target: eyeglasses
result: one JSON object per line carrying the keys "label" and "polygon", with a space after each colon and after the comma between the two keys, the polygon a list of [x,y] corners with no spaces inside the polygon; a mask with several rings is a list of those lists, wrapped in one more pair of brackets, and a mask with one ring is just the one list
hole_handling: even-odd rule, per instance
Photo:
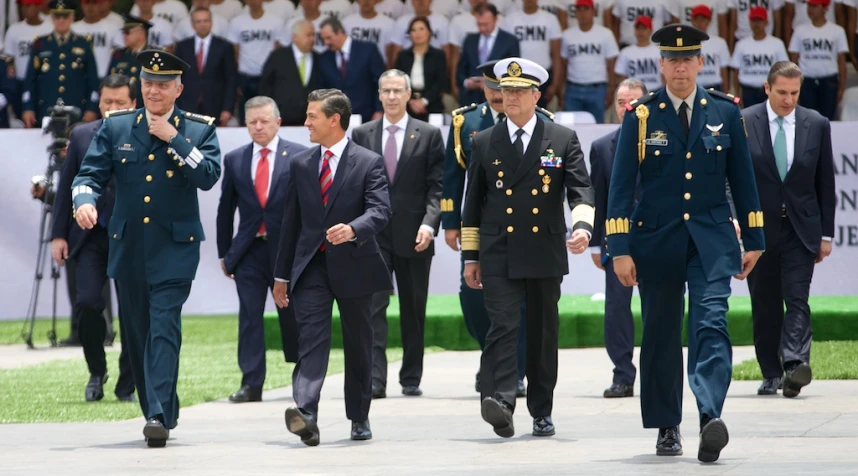
{"label": "eyeglasses", "polygon": [[405,93],[407,90],[403,88],[383,88],[379,90],[381,94],[386,96],[391,94],[392,93],[396,95],[400,95]]}

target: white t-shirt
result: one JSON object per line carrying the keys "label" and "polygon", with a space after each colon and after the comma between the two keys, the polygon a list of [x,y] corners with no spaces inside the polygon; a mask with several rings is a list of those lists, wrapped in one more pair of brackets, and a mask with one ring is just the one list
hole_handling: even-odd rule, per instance
{"label": "white t-shirt", "polygon": [[735,33],[736,39],[741,39],[752,36],[750,28],[749,12],[752,7],[759,6],[766,7],[768,12],[768,24],[766,30],[767,35],[772,35],[774,28],[774,11],[784,8],[784,0],[727,0],[727,6],[728,8],[737,10],[737,28]]}
{"label": "white t-shirt", "polygon": [[[430,41],[430,45],[439,49],[448,42],[449,22],[445,16],[433,12],[428,18],[432,31],[432,37]],[[392,38],[393,43],[400,46],[404,49],[410,48],[412,45],[408,29],[411,22],[416,16],[412,13],[401,16],[395,22]]]}
{"label": "white t-shirt", "polygon": [[559,40],[562,36],[562,31],[557,16],[540,9],[532,14],[527,14],[522,11],[516,11],[507,16],[500,27],[518,37],[521,57],[529,59],[551,71],[552,60],[550,44],[550,40]]}
{"label": "white t-shirt", "polygon": [[[328,50],[320,36],[320,29],[321,23],[329,17],[320,16],[316,19],[311,21],[314,26],[316,40],[313,48],[315,52],[320,54]],[[279,44],[286,46],[292,44],[292,28],[295,23],[305,18],[301,17],[296,17],[288,21],[279,38]]]}
{"label": "white t-shirt", "polygon": [[[321,3],[319,8],[321,13],[321,17],[325,18],[331,16],[341,20],[352,13],[352,5],[346,0],[323,0]],[[295,16],[302,18],[304,17],[303,7],[299,4],[295,11]]]}
{"label": "white t-shirt", "polygon": [[634,34],[634,20],[640,16],[647,16],[652,19],[653,27],[653,31],[656,31],[670,21],[672,11],[672,7],[663,0],[616,0],[611,13],[620,20],[620,33],[619,44],[635,45],[637,41]]}
{"label": "white t-shirt", "polygon": [[[613,6],[615,0],[594,0],[594,24],[599,25],[604,25],[604,16]],[[567,22],[568,28],[577,27],[578,23],[576,17],[576,6],[577,0],[561,0],[565,5],[565,9],[567,13]]]}
{"label": "white t-shirt", "polygon": [[260,18],[254,19],[248,14],[242,14],[230,21],[229,40],[239,47],[238,64],[239,73],[253,77],[261,76],[262,68],[268,56],[274,49],[275,43],[282,33],[283,29],[282,19],[264,12]]}
{"label": "white t-shirt", "polygon": [[[163,0],[165,1],[154,3],[153,10],[154,17],[161,18],[175,25],[187,18],[189,14],[188,8],[184,3],[179,0]],[[134,5],[131,10],[130,14],[139,17],[140,11],[138,6]]]}
{"label": "white t-shirt", "polygon": [[479,32],[478,30],[475,17],[470,13],[460,13],[453,18],[449,24],[448,37],[448,43],[460,49],[467,34]]}
{"label": "white t-shirt", "polygon": [[242,7],[242,3],[238,0],[225,0],[219,4],[212,3],[209,8],[213,14],[217,15],[229,22],[230,21],[241,13]]}
{"label": "white t-shirt", "polygon": [[[520,9],[513,2],[513,0],[494,0],[490,2],[497,8],[500,15],[505,15]],[[471,13],[472,7],[468,0],[461,0],[459,4],[459,13]],[[433,1],[433,10],[435,7]]]}
{"label": "white t-shirt", "polygon": [[[545,11],[555,16],[556,17],[558,10],[562,11],[566,9],[566,6],[559,0],[539,0],[538,5],[539,10]],[[509,11],[510,14],[516,12],[523,11],[523,3],[519,0],[512,0],[512,5]]]}
{"label": "white t-shirt", "polygon": [[5,54],[15,58],[16,77],[21,80],[25,79],[30,60],[31,46],[36,37],[49,34],[54,30],[51,21],[44,21],[39,25],[29,25],[25,21],[21,21],[10,26],[6,33],[5,40]]}
{"label": "white t-shirt", "polygon": [[[449,20],[456,16],[458,13],[462,12],[462,5],[459,0],[432,0],[431,5],[431,9],[434,14],[438,14],[444,16]],[[414,14],[413,6],[410,0],[405,0],[404,7],[402,15]]]}
{"label": "white t-shirt", "polygon": [[112,55],[113,46],[112,42],[116,35],[123,28],[124,23],[116,23],[108,17],[95,23],[87,23],[82,20],[72,24],[72,31],[81,35],[90,35],[92,39],[93,52],[96,62],[99,78],[103,78],[107,75]]}
{"label": "white t-shirt", "polygon": [[718,15],[725,14],[729,11],[726,4],[727,0],[710,0],[706,1],[696,0],[674,0],[675,3],[673,15],[680,19],[680,22],[690,25],[692,20],[691,16],[691,12],[693,8],[699,5],[704,4],[710,8],[712,12],[712,17],[707,32],[710,37],[719,36],[718,21]]}
{"label": "white t-shirt", "polygon": [[[395,21],[405,12],[405,4],[400,0],[382,0],[375,5],[376,12],[390,18]],[[350,14],[360,14],[360,6],[357,2],[353,2]]]}
{"label": "white t-shirt", "polygon": [[739,71],[739,81],[741,85],[756,88],[762,88],[766,80],[771,67],[778,61],[788,61],[789,57],[782,41],[778,38],[767,35],[764,39],[757,41],[750,37],[741,40],[736,43],[730,66]]}
{"label": "white t-shirt", "polygon": [[[190,17],[177,25],[174,30],[173,35],[175,42],[178,42],[192,37],[196,34],[193,28],[192,21],[192,16],[188,16]],[[229,34],[229,21],[211,11],[212,15],[212,28],[211,33],[216,36],[227,38]]]}
{"label": "white t-shirt", "polygon": [[[270,1],[264,1],[262,5],[263,9],[266,13],[274,16],[280,18],[281,22],[285,22],[291,19],[296,13],[295,6],[289,0],[272,0]],[[240,13],[244,14],[249,14],[249,7],[244,6]]]}
{"label": "white t-shirt", "polygon": [[728,46],[726,42],[723,38],[716,36],[710,36],[710,39],[703,42],[701,52],[704,59],[704,65],[702,70],[698,75],[697,80],[697,84],[705,88],[722,85],[722,78],[721,74],[722,68],[727,68],[730,66],[731,58]]}
{"label": "white t-shirt", "polygon": [[[795,29],[799,26],[805,24],[810,24],[811,22],[808,16],[807,9],[807,0],[785,0],[785,3],[794,4],[794,15],[792,25],[793,29]],[[844,3],[843,0],[833,0],[830,4],[826,11],[826,20],[832,23],[836,23],[835,13],[836,3]],[[850,0],[845,2],[848,6]],[[853,4],[852,8],[856,8]]]}
{"label": "white t-shirt", "polygon": [[589,31],[583,32],[579,27],[569,28],[562,33],[561,57],[567,60],[567,81],[579,84],[587,84],[604,83],[608,82],[607,60],[618,56],[619,50],[612,31],[601,25],[594,25]]}
{"label": "white t-shirt", "polygon": [[816,27],[811,23],[804,24],[795,29],[791,39],[788,52],[800,54],[798,65],[806,78],[822,78],[838,74],[838,58],[841,53],[849,54],[848,40],[844,29],[835,23],[827,22],[820,27]]}
{"label": "white t-shirt", "polygon": [[[163,48],[174,43],[173,36],[174,27],[172,23],[162,18],[153,17],[149,22],[153,24],[148,33],[148,44],[155,47]],[[113,42],[115,47],[124,48],[125,46],[123,35],[120,29],[117,33]]]}
{"label": "white t-shirt", "polygon": [[648,46],[644,47],[640,47],[636,45],[631,45],[620,50],[615,66],[614,72],[619,75],[630,78],[635,78],[641,80],[646,86],[649,91],[654,91],[662,87],[661,73],[659,65],[660,51],[656,43],[652,43]]}
{"label": "white t-shirt", "polygon": [[358,14],[352,14],[343,19],[342,22],[346,32],[353,40],[360,40],[376,44],[383,60],[386,64],[387,61],[386,52],[387,45],[391,43],[395,22],[390,18],[381,14],[377,14],[374,18],[370,19],[363,18]]}

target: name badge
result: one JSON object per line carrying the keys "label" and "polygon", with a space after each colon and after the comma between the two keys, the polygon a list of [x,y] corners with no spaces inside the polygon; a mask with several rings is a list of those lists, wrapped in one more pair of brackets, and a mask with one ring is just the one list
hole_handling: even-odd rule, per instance
{"label": "name badge", "polygon": [[646,139],[645,142],[646,145],[661,146],[667,146],[668,142],[666,134],[664,131],[654,131],[650,136],[650,138]]}
{"label": "name badge", "polygon": [[125,144],[117,148],[118,151],[125,152],[132,152],[134,151],[133,147],[129,144]]}

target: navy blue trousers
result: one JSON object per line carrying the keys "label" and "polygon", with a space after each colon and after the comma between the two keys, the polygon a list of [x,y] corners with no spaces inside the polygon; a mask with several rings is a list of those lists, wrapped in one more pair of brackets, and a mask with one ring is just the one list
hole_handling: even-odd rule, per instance
{"label": "navy blue trousers", "polygon": [[832,75],[827,77],[815,78],[805,77],[802,83],[799,99],[799,104],[807,108],[816,110],[822,115],[830,120],[834,120],[835,113],[837,108],[837,95],[839,87],[839,80],[837,75]]}
{"label": "navy blue trousers", "polygon": [[621,284],[613,269],[613,260],[609,258],[605,263],[606,296],[605,301],[604,334],[606,351],[614,365],[613,374],[613,383],[629,385],[634,384],[636,376],[636,369],[633,363],[634,343],[634,321],[631,306],[633,287],[626,287]]}
{"label": "navy blue trousers", "polygon": [[745,108],[768,101],[768,98],[763,87],[755,88],[742,85],[741,87],[742,95],[741,93],[742,105]]}

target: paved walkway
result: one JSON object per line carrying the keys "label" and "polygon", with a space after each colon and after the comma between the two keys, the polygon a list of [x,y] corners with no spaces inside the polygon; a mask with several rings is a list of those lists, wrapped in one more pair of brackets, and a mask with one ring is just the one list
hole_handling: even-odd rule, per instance
{"label": "paved walkway", "polygon": [[[35,349],[28,349],[25,344],[15,344],[13,345],[0,345],[0,369],[8,369],[15,368],[27,365],[32,365],[57,360],[83,357],[83,352],[81,347],[51,347],[46,344],[38,344]],[[121,349],[118,339],[112,346],[104,348],[108,351]]]}
{"label": "paved walkway", "polygon": [[[4,475],[60,474],[167,475],[429,475],[644,474],[775,474],[858,475],[858,382],[815,381],[796,399],[755,396],[757,382],[733,382],[724,415],[732,437],[718,464],[703,466],[696,461],[697,431],[695,402],[689,389],[685,391],[684,457],[654,457],[655,431],[641,429],[639,399],[605,400],[600,394],[610,379],[610,363],[603,349],[562,350],[554,416],[558,431],[554,438],[538,439],[529,435],[531,422],[522,399],[516,415],[517,436],[508,440],[498,439],[480,417],[478,397],[473,391],[473,378],[478,365],[477,352],[449,352],[426,355],[423,398],[407,398],[395,394],[395,386],[389,389],[390,398],[373,401],[371,415],[374,439],[368,442],[351,442],[348,438],[350,427],[344,416],[342,374],[328,378],[320,408],[321,447],[307,448],[285,429],[282,411],[291,404],[290,389],[267,392],[263,403],[235,405],[220,401],[182,409],[180,423],[166,449],[146,449],[141,435],[143,420],[108,423],[3,425],[0,429],[0,472]],[[735,362],[754,356],[751,348],[734,349]],[[390,375],[397,375],[398,363],[392,364]]]}

